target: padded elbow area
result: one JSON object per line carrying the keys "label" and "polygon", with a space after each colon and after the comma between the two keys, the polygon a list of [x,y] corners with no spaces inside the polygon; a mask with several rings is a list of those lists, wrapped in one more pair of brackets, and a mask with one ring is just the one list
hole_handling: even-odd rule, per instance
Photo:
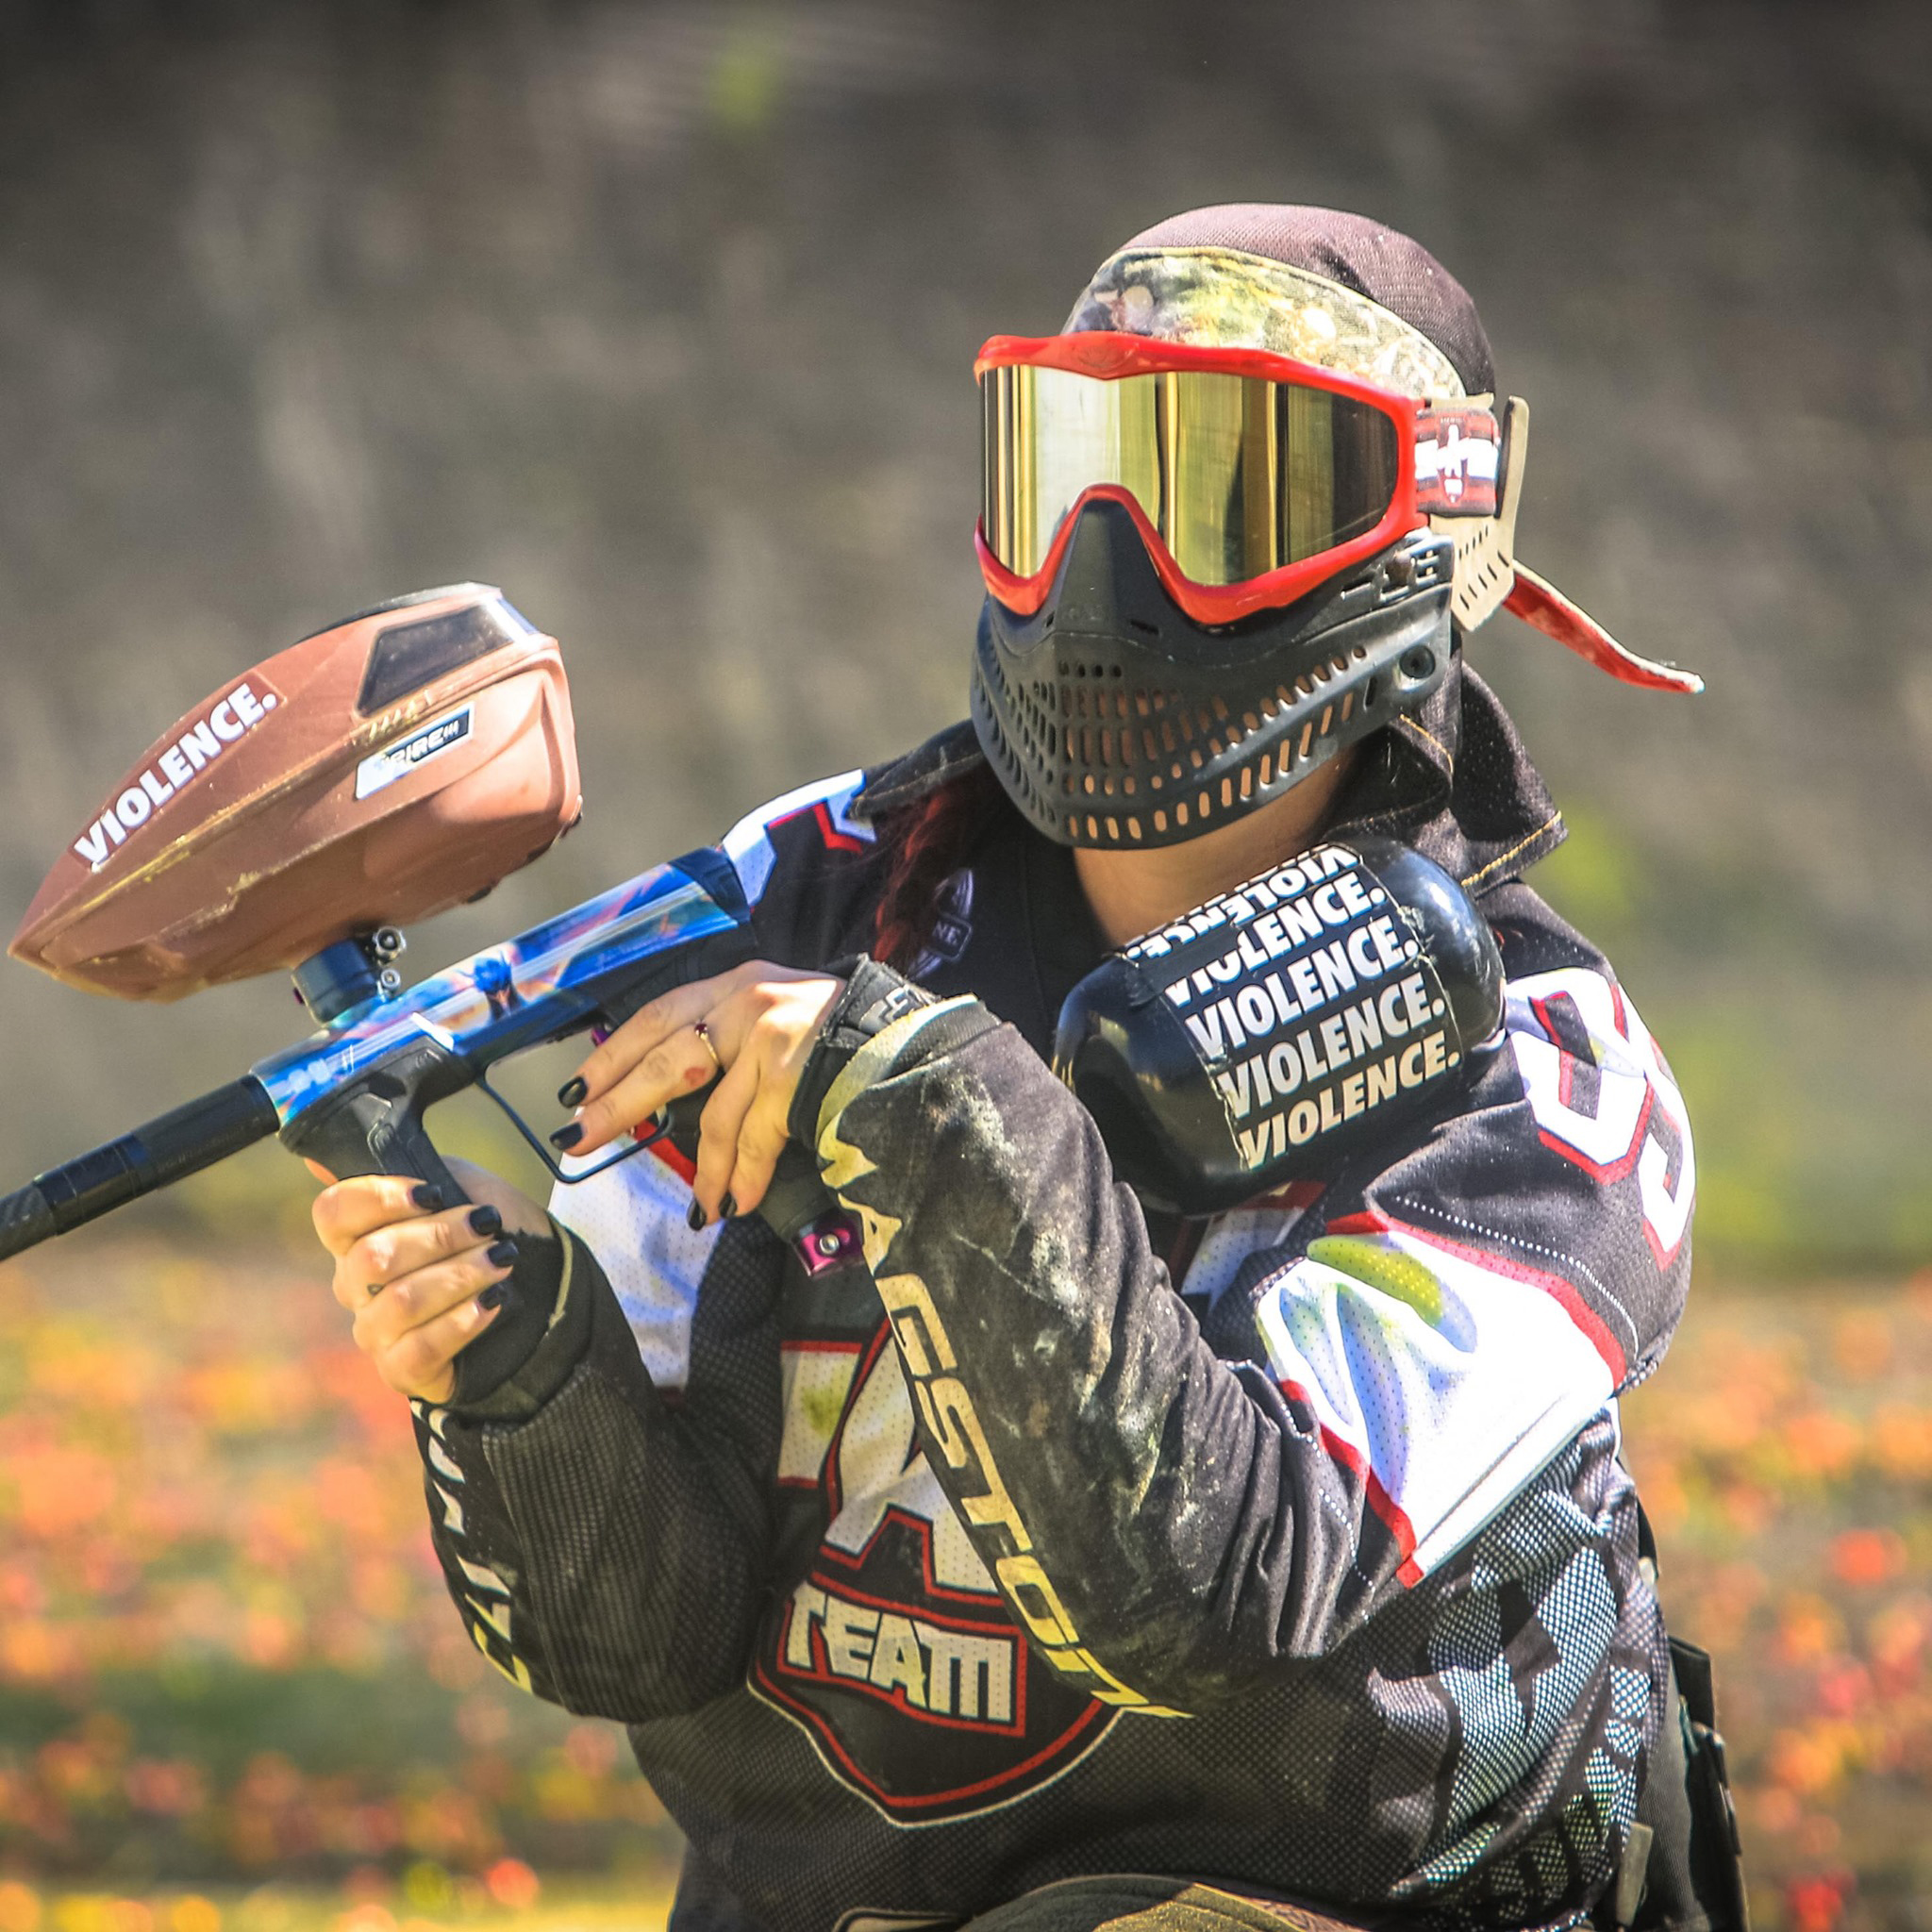
{"label": "padded elbow area", "polygon": [[737,1535],[696,1508],[679,1478],[657,1467],[649,1430],[629,1401],[592,1365],[585,1365],[534,1420],[513,1430],[491,1430],[485,1452],[527,1557],[524,1580],[545,1647],[557,1700],[575,1712],[635,1724],[690,1711],[726,1690],[742,1676],[751,1637],[749,1626],[733,1636],[724,1607],[756,1602]]}

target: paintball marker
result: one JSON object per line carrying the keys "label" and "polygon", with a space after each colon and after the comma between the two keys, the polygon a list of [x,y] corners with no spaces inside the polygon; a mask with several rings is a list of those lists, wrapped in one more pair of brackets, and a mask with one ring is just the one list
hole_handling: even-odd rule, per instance
{"label": "paintball marker", "polygon": [[[0,1258],[10,1257],[275,1135],[339,1177],[387,1172],[435,1183],[452,1204],[465,1198],[425,1131],[425,1110],[472,1085],[491,1093],[558,1177],[579,1180],[652,1144],[649,1132],[598,1167],[564,1175],[529,1127],[490,1086],[491,1069],[512,1054],[622,1021],[657,994],[750,958],[749,908],[728,859],[708,849],[659,866],[405,990],[396,965],[404,924],[475,897],[547,849],[582,810],[569,697],[558,648],[490,587],[465,583],[396,599],[312,635],[224,686],[151,746],[44,881],[8,951],[70,985],[123,997],[163,1001],[258,973],[286,968],[321,1030],[223,1086],[45,1174],[0,1201]],[[515,1330],[513,1304],[464,1354],[458,1369],[466,1390],[491,1387],[529,1345]]]}
{"label": "paintball marker", "polygon": [[[285,968],[321,1030],[232,1081],[0,1197],[0,1259],[213,1164],[271,1134],[340,1177],[385,1172],[437,1184],[450,1204],[465,1198],[425,1132],[425,1110],[471,1086],[496,1101],[558,1180],[578,1182],[671,1134],[687,1142],[703,1096],[690,1096],[601,1163],[566,1172],[489,1080],[508,1056],[622,1022],[658,994],[752,958],[751,913],[731,860],[712,848],[685,854],[407,989],[396,966],[404,924],[482,894],[572,827],[581,809],[569,698],[558,649],[490,587],[467,584],[401,597],[315,634],[228,683],[152,745],[46,878],[8,950],[71,986],[158,1002],[247,975]],[[1503,975],[1492,935],[1461,888],[1422,856],[1384,839],[1321,845],[1109,956],[1071,994],[1060,1014],[1055,1066],[1102,1128],[1118,1172],[1151,1204],[1198,1215],[1247,1201],[1428,1111],[1472,1074],[1500,1033]],[[808,1153],[789,1149],[758,1210],[783,1234],[840,1258],[851,1246]],[[531,1314],[513,1297],[458,1360],[458,1398],[494,1387],[528,1351]]]}

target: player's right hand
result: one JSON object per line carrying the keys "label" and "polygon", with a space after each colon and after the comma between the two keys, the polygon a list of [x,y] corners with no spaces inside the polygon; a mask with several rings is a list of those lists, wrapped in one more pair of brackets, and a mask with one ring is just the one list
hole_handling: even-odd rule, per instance
{"label": "player's right hand", "polygon": [[388,1387],[435,1404],[448,1400],[455,1387],[454,1359],[496,1316],[500,1288],[514,1267],[517,1235],[549,1235],[551,1226],[541,1208],[504,1181],[465,1162],[449,1163],[470,1202],[441,1208],[422,1184],[398,1176],[370,1175],[337,1182],[312,1161],[311,1170],[327,1184],[312,1207],[315,1230],[334,1259],[333,1292],[354,1320],[354,1339]]}

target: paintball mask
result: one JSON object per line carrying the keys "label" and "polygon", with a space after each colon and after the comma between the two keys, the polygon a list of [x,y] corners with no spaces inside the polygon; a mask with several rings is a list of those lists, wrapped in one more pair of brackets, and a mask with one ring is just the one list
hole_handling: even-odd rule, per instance
{"label": "paintball mask", "polygon": [[1447,675],[1455,639],[1505,605],[1622,679],[1662,689],[1700,690],[1695,676],[1633,656],[1512,557],[1529,412],[1520,398],[1495,408],[1489,346],[1469,297],[1418,244],[1363,219],[1314,208],[1238,207],[1199,210],[1150,230],[1103,266],[1057,338],[992,338],[977,358],[984,425],[979,559],[988,592],[975,650],[971,708],[982,749],[1014,802],[1039,831],[1069,846],[1174,844],[1257,808],[1352,743],[1422,704]]}

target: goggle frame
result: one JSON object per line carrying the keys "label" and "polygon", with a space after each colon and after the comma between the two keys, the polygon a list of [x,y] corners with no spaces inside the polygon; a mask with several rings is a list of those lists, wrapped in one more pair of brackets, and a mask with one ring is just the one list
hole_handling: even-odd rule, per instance
{"label": "goggle frame", "polygon": [[[1396,483],[1389,506],[1373,528],[1339,544],[1232,584],[1206,585],[1185,575],[1136,494],[1124,485],[1101,481],[1086,488],[1069,504],[1038,569],[1023,577],[1003,564],[988,543],[983,516],[975,522],[974,544],[989,593],[1016,615],[1032,617],[1046,604],[1083,506],[1099,498],[1120,503],[1132,520],[1168,596],[1199,625],[1220,627],[1294,602],[1339,573],[1388,547],[1408,532],[1427,525],[1430,513],[1418,505],[1416,448],[1421,428],[1435,412],[1431,405],[1359,378],[1268,351],[1191,344],[1112,331],[1091,331],[1039,338],[995,336],[986,341],[974,361],[975,381],[998,367],[1055,369],[1105,381],[1134,375],[1207,371],[1320,390],[1376,409],[1391,420],[1396,430]],[[1485,408],[1445,400],[1444,416],[1488,420],[1492,439],[1495,427]],[[1483,514],[1479,500],[1450,513]]]}

